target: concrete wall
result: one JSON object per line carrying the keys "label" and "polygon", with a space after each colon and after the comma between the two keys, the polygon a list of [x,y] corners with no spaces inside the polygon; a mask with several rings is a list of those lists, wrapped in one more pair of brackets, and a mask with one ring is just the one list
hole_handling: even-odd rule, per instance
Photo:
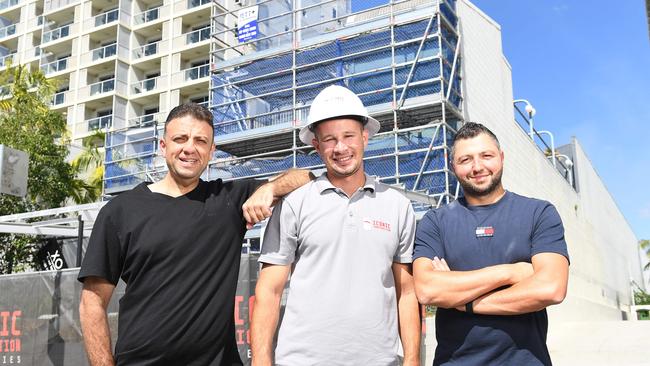
{"label": "concrete wall", "polygon": [[[505,153],[504,184],[507,189],[520,194],[548,200],[556,206],[563,220],[571,260],[569,292],[564,304],[549,308],[551,323],[574,320],[615,320],[623,318],[622,311],[628,311],[631,298],[629,281],[631,277],[641,284],[641,269],[637,248],[637,239],[578,142],[574,140],[576,180],[580,185],[577,193],[568,183],[530,139],[525,131],[515,122],[513,112],[512,71],[502,52],[500,26],[467,0],[462,0],[457,3],[462,38],[464,111],[466,121],[481,122],[488,126],[499,138]],[[537,121],[537,129],[543,129],[543,121]]]}

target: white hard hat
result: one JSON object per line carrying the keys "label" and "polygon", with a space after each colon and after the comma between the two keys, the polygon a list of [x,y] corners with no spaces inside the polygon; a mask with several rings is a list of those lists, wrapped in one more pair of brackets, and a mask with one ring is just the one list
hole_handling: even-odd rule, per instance
{"label": "white hard hat", "polygon": [[375,119],[370,117],[360,98],[352,91],[344,87],[337,85],[330,85],[324,89],[316,96],[311,105],[309,112],[307,124],[300,129],[299,136],[300,140],[305,144],[310,145],[315,136],[309,127],[313,124],[322,121],[338,117],[351,116],[357,116],[367,120],[365,127],[368,131],[368,137],[370,138],[380,130],[380,123]]}

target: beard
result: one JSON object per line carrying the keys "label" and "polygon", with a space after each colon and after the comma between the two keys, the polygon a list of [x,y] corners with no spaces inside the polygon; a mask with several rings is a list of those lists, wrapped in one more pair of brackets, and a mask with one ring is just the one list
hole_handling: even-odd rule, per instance
{"label": "beard", "polygon": [[487,187],[479,187],[475,185],[468,181],[461,179],[457,179],[463,189],[464,195],[472,197],[481,197],[488,196],[496,190],[501,186],[501,182],[503,170],[500,170],[498,173],[494,174],[490,183]]}

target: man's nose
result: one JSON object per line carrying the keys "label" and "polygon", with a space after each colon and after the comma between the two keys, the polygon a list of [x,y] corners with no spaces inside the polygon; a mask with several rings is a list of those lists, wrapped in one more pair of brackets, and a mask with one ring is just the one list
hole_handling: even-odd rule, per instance
{"label": "man's nose", "polygon": [[192,153],[196,151],[196,147],[195,143],[192,140],[188,140],[188,141],[184,143],[182,147],[182,151],[186,153]]}
{"label": "man's nose", "polygon": [[346,149],[347,147],[347,145],[342,141],[340,140],[339,139],[334,147],[334,150],[337,151],[341,151]]}
{"label": "man's nose", "polygon": [[483,169],[483,165],[479,157],[472,160],[472,170],[476,172],[476,171],[480,171]]}

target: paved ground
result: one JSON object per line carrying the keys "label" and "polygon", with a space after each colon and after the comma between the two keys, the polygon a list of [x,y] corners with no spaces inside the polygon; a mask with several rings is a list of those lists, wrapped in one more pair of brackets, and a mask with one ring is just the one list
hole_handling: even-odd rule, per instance
{"label": "paved ground", "polygon": [[587,365],[591,366],[628,365],[650,365],[650,321],[615,321],[601,322],[584,322],[566,323],[555,325],[553,332],[549,333],[548,344],[552,359],[555,366],[572,366]]}
{"label": "paved ground", "polygon": [[[598,321],[594,322],[572,322],[557,324],[548,332],[548,346],[554,366],[639,366],[643,365],[650,366],[650,321]],[[431,365],[435,346],[435,337],[427,337],[424,341],[427,347],[423,349],[424,365]],[[427,326],[433,331],[433,319],[429,319]]]}

